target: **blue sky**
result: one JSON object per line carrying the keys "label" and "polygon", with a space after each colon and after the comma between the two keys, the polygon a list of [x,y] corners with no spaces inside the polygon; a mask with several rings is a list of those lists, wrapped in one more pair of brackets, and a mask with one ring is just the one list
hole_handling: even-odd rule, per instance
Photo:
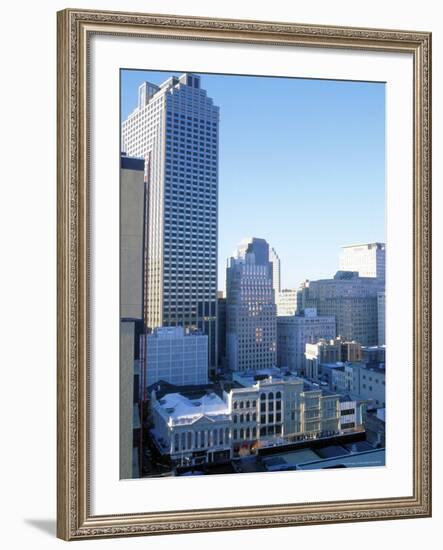
{"label": "blue sky", "polygon": [[[219,223],[219,289],[224,288],[226,260],[244,236],[264,237],[276,250],[281,260],[282,284],[284,288],[296,287],[302,280],[332,277],[337,269],[340,246],[360,242],[385,241],[385,85],[380,83],[201,74],[201,86],[220,108]],[[121,72],[121,112],[123,120],[136,107],[138,86],[145,80],[159,84],[175,73],[131,70]]]}

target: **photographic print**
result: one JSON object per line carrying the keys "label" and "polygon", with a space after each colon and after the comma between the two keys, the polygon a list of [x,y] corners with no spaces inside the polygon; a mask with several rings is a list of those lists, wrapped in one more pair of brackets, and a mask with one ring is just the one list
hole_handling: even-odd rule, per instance
{"label": "photographic print", "polygon": [[385,83],[371,82],[120,69],[120,479],[286,471],[345,468],[380,467],[385,465],[386,371],[385,312],[386,225],[385,220]]}
{"label": "photographic print", "polygon": [[[58,332],[57,347],[57,535],[64,540],[276,527],[426,517],[431,516],[431,36],[430,32],[69,9],[58,12],[57,173]],[[390,375],[386,381],[386,351]]]}

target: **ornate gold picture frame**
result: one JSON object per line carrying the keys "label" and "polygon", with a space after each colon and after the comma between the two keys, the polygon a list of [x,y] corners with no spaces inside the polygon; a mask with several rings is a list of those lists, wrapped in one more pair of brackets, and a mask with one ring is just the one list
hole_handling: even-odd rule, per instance
{"label": "ornate gold picture frame", "polygon": [[[424,32],[320,26],[246,20],[240,21],[194,17],[108,12],[68,9],[58,13],[58,163],[57,171],[58,215],[58,473],[58,536],[64,540],[140,535],[150,535],[392,519],[427,517],[431,515],[431,149],[431,34]],[[401,497],[276,504],[183,510],[159,510],[154,512],[118,513],[97,516],[92,513],[90,441],[92,436],[90,415],[91,323],[91,216],[89,151],[90,147],[89,57],[91,40],[96,35],[159,39],[170,38],[206,42],[340,49],[384,53],[405,52],[413,57],[413,233],[410,244],[413,258],[413,295],[407,298],[413,305],[413,408],[412,495]]]}

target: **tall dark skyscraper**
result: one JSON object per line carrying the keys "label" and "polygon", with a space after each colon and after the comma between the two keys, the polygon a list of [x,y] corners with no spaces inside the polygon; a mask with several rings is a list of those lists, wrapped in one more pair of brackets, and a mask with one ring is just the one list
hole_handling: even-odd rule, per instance
{"label": "tall dark skyscraper", "polygon": [[149,204],[147,247],[147,286],[146,290],[147,310],[146,321],[149,329],[161,326],[180,326],[208,334],[209,366],[215,368],[217,360],[216,304],[217,300],[218,177],[219,110],[201,87],[199,76],[187,73],[177,77],[171,77],[159,86],[146,82],[139,87],[138,106],[122,124],[122,145],[128,155],[145,158],[145,175],[148,184]]}

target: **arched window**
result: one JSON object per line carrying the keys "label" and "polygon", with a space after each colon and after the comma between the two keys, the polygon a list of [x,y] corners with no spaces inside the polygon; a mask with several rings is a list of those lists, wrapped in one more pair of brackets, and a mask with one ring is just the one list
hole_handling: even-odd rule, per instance
{"label": "arched window", "polygon": [[250,439],[250,429],[248,428],[246,428],[246,439]]}
{"label": "arched window", "polygon": [[271,392],[268,394],[268,398],[269,400],[273,400],[274,399],[274,395],[273,392]]}
{"label": "arched window", "polygon": [[276,399],[281,399],[281,393],[279,390],[276,394]]}
{"label": "arched window", "polygon": [[242,427],[240,430],[240,439],[243,439],[244,437],[244,430]]}
{"label": "arched window", "polygon": [[233,408],[236,409],[238,408],[238,402],[236,401],[235,400]]}
{"label": "arched window", "polygon": [[237,423],[238,421],[238,416],[236,413],[234,416],[234,423]]}
{"label": "arched window", "polygon": [[246,401],[246,408],[250,408],[250,401]]}
{"label": "arched window", "polygon": [[250,422],[250,415],[248,412],[246,415],[246,422]]}
{"label": "arched window", "polygon": [[233,439],[236,440],[237,438],[237,431],[238,430],[234,429],[233,434]]}
{"label": "arched window", "polygon": [[243,423],[244,421],[244,416],[242,413],[240,416],[240,423]]}
{"label": "arched window", "polygon": [[261,401],[266,400],[266,395],[265,393],[261,393],[260,398]]}
{"label": "arched window", "polygon": [[242,401],[240,401],[240,409],[243,409],[244,407],[244,402]]}

